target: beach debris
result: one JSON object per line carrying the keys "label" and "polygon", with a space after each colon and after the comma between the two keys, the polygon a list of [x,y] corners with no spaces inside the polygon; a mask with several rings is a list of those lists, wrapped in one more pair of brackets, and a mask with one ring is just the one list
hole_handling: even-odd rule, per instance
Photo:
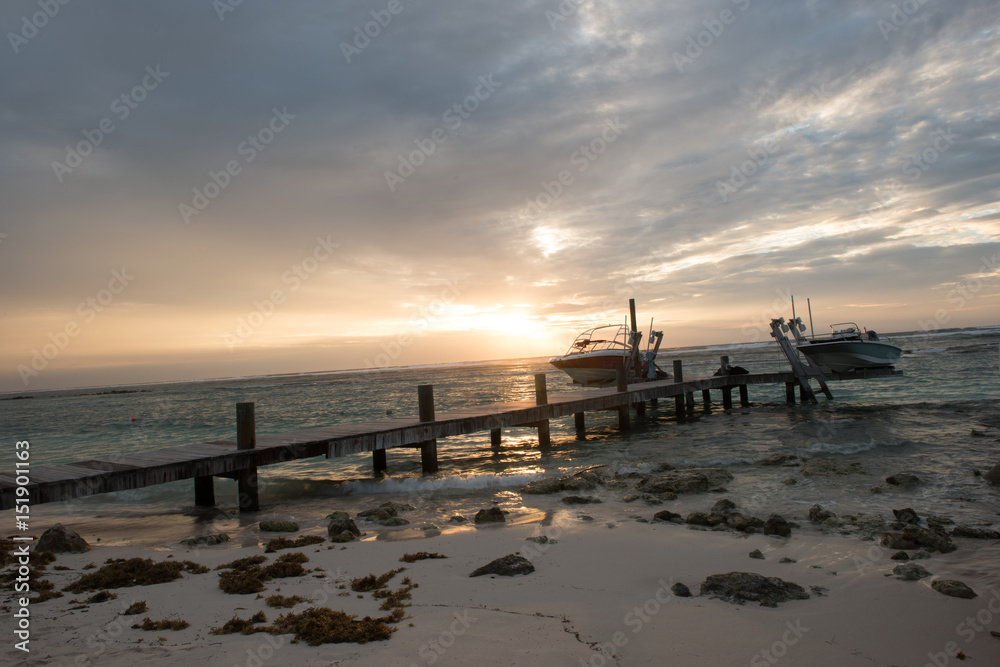
{"label": "beach debris", "polygon": [[653,521],[658,522],[684,523],[684,518],[682,515],[666,510],[662,510],[653,515]]}
{"label": "beach debris", "polygon": [[34,549],[38,552],[48,551],[55,553],[81,553],[91,550],[90,545],[77,533],[71,529],[57,523],[42,534]]}
{"label": "beach debris", "polygon": [[284,520],[265,520],[259,522],[258,527],[260,531],[275,532],[295,532],[299,530],[299,526],[296,522]]}
{"label": "beach debris", "polygon": [[563,497],[560,501],[566,504],[592,504],[603,503],[600,499],[593,496],[576,496],[572,495]]}
{"label": "beach debris", "polygon": [[764,522],[763,531],[764,535],[776,535],[782,537],[789,537],[791,534],[791,524],[778,514],[773,514]]}
{"label": "beach debris", "polygon": [[889,484],[896,486],[913,486],[921,483],[921,480],[915,475],[908,473],[899,473],[888,476],[884,480]]}
{"label": "beach debris", "polygon": [[894,509],[892,511],[897,521],[903,524],[911,524],[915,525],[920,523],[920,518],[914,510],[910,508],[905,508],[900,510]]}
{"label": "beach debris", "polygon": [[535,568],[533,564],[525,557],[515,554],[508,554],[474,570],[469,576],[472,577],[477,577],[489,574],[503,576],[525,575],[534,572]]}
{"label": "beach debris", "polygon": [[809,590],[818,597],[825,597],[829,590],[822,586],[815,585],[811,585]]}
{"label": "beach debris", "polygon": [[990,470],[983,475],[983,479],[987,482],[993,485],[1000,485],[1000,462],[994,466]]}
{"label": "beach debris", "polygon": [[409,521],[399,516],[402,512],[416,510],[414,506],[407,504],[402,504],[389,501],[382,504],[375,508],[359,512],[357,516],[384,526],[397,526],[409,524]]}
{"label": "beach debris", "polygon": [[671,587],[671,592],[677,597],[691,597],[692,594],[688,586],[680,582],[676,582]]}
{"label": "beach debris", "polygon": [[766,577],[760,574],[744,572],[729,572],[731,573],[711,575],[702,582],[699,595],[710,597],[741,605],[748,601],[754,601],[765,607],[776,607],[778,603],[790,600],[809,599],[809,595],[804,588],[795,583],[787,582],[777,577]]}
{"label": "beach debris", "polygon": [[951,580],[939,579],[934,581],[931,585],[933,589],[947,596],[969,599],[977,597],[975,591],[962,582],[957,580]]}
{"label": "beach debris", "polygon": [[330,519],[327,529],[330,540],[339,543],[349,542],[356,539],[361,535],[360,531],[354,521],[348,516],[337,516]]}
{"label": "beach debris", "polygon": [[117,599],[117,594],[106,591],[101,591],[84,600],[84,603],[89,604],[96,604],[105,602],[111,600]]}
{"label": "beach debris", "polygon": [[916,581],[922,579],[932,574],[922,566],[913,562],[907,562],[902,564],[898,565],[893,568],[892,573],[899,579],[907,581]]}
{"label": "beach debris", "polygon": [[733,475],[727,470],[720,468],[693,468],[689,469],[674,470],[643,476],[636,485],[636,490],[642,492],[656,494],[667,492],[678,494],[706,492],[711,488],[717,488],[734,479]]}
{"label": "beach debris", "polygon": [[763,554],[759,549],[755,549],[748,554],[749,558],[756,559],[764,560],[766,558]]}
{"label": "beach debris", "polygon": [[804,476],[828,476],[837,475],[868,474],[867,470],[858,462],[840,462],[827,459],[813,458],[805,461],[801,471]]}
{"label": "beach debris", "polygon": [[889,549],[900,550],[912,550],[917,548],[917,544],[913,538],[901,532],[886,531],[881,533],[880,545]]}
{"label": "beach debris", "polygon": [[302,562],[308,562],[308,558],[300,552],[292,552],[278,557],[276,561],[265,567],[261,565],[267,560],[265,556],[259,555],[243,558],[218,566],[216,570],[221,570],[218,583],[220,589],[229,594],[245,594],[256,593],[264,590],[264,583],[274,578],[283,578],[306,575],[306,571],[302,566]]}
{"label": "beach debris", "polygon": [[490,523],[503,523],[506,521],[505,512],[498,507],[494,506],[486,509],[482,509],[477,512],[474,518],[474,522],[477,524]]}
{"label": "beach debris", "polygon": [[788,563],[795,563],[798,561],[789,557],[782,557],[778,562],[783,564]]}
{"label": "beach debris", "polygon": [[775,455],[754,461],[754,465],[765,466],[786,466],[784,467],[800,466],[801,464],[799,457],[792,454],[783,454],[781,455]]}
{"label": "beach debris", "polygon": [[985,431],[972,428],[970,431],[970,436],[973,437],[985,437],[986,435]]}
{"label": "beach debris", "polygon": [[961,537],[977,539],[1000,539],[1000,532],[993,530],[981,528],[977,528],[964,525],[957,525],[950,534],[954,537]]}
{"label": "beach debris", "polygon": [[896,552],[890,556],[890,559],[900,561],[909,561],[910,559],[909,555],[906,552],[901,550]]}
{"label": "beach debris", "polygon": [[432,552],[420,551],[422,552],[410,553],[406,553],[400,558],[400,562],[412,563],[420,560],[433,559],[446,559],[447,556],[436,552]]}
{"label": "beach debris", "polygon": [[788,477],[790,478],[783,479],[781,483],[785,485],[795,485],[799,482],[794,478]]}
{"label": "beach debris", "polygon": [[292,540],[284,537],[280,537],[269,540],[265,546],[265,553],[272,553],[281,550],[292,548],[300,548],[314,544],[322,543],[326,540],[320,535],[304,535]]}
{"label": "beach debris", "polygon": [[138,601],[131,604],[123,613],[123,615],[136,615],[147,612],[149,610],[145,601]]}
{"label": "beach debris", "polygon": [[108,560],[104,566],[94,572],[82,575],[80,579],[62,589],[67,592],[76,593],[106,589],[113,589],[136,586],[142,586],[168,582],[180,578],[181,572],[186,571],[193,574],[209,572],[208,568],[191,561],[164,561],[157,563],[151,559],[132,558],[124,559]]}
{"label": "beach debris", "polygon": [[808,514],[809,519],[814,523],[822,523],[828,519],[835,518],[837,515],[833,512],[824,508],[818,503],[812,506],[809,511]]}
{"label": "beach debris", "polygon": [[180,540],[180,544],[188,547],[203,546],[211,546],[230,541],[230,536],[226,533],[215,533],[191,538],[187,538]]}
{"label": "beach debris", "polygon": [[525,538],[525,542],[526,541],[532,542],[536,544],[543,545],[549,544],[550,540],[547,535],[538,535],[536,536],[530,536]]}

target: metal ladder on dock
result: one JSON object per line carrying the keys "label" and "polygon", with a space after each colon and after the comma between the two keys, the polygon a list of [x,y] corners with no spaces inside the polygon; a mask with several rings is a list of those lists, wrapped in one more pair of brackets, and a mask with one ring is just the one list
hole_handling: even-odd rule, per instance
{"label": "metal ladder on dock", "polygon": [[822,391],[828,400],[832,400],[833,396],[826,383],[826,379],[818,365],[806,356],[805,360],[809,367],[808,372],[800,356],[785,334],[789,326],[798,327],[798,322],[794,321],[790,324],[786,324],[783,318],[771,319],[771,335],[775,339],[790,365],[802,392],[803,398],[814,404],[818,402],[809,382],[810,378],[815,378],[818,382]]}

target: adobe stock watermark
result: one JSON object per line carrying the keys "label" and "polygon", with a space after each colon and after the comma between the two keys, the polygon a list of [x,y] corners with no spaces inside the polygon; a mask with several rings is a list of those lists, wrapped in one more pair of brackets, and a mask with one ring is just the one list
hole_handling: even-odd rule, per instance
{"label": "adobe stock watermark", "polygon": [[443,313],[446,307],[460,295],[457,278],[448,281],[437,297],[427,305],[420,308],[418,315],[410,320],[406,330],[387,342],[383,340],[379,345],[382,351],[373,358],[365,358],[365,369],[386,368],[397,364],[393,364],[413,343],[415,338],[424,334],[432,321]]}
{"label": "adobe stock watermark", "polygon": [[951,319],[950,313],[961,309],[979,293],[990,278],[1000,277],[1000,261],[995,253],[991,258],[982,257],[978,274],[971,277],[964,278],[951,289],[945,299],[951,308],[936,310],[933,319],[918,320],[919,330],[926,332],[938,329],[949,323]]}
{"label": "adobe stock watermark", "polygon": [[[85,158],[90,155],[109,136],[118,128],[111,117],[104,117],[97,124],[96,128],[82,130],[84,139],[73,146],[67,144],[65,162],[53,161],[51,165],[58,181],[63,182],[64,177],[82,164]],[[120,122],[126,120],[139,105],[147,99],[149,94],[156,89],[171,74],[161,70],[159,65],[145,67],[146,74],[139,83],[113,100],[110,105],[110,110]]]}
{"label": "adobe stock watermark", "polygon": [[20,29],[16,32],[8,31],[7,36],[15,54],[18,54],[22,46],[38,35],[40,30],[46,26],[60,11],[62,7],[68,5],[71,0],[38,0],[37,4],[40,10],[33,13],[30,17],[26,15],[22,17]]}
{"label": "adobe stock watermark", "polygon": [[888,41],[889,36],[898,31],[906,25],[909,21],[929,0],[904,0],[902,3],[892,5],[892,10],[889,15],[888,20],[882,19],[878,20],[877,25],[883,37],[884,41]]}
{"label": "adobe stock watermark", "polygon": [[791,288],[775,289],[775,297],[769,306],[761,311],[759,315],[749,323],[740,328],[741,342],[758,342],[769,339],[771,330],[769,324],[773,319],[777,319],[788,313],[792,297]]}
{"label": "adobe stock watermark", "polygon": [[581,6],[590,0],[561,0],[557,7],[557,11],[549,10],[545,10],[545,17],[549,24],[550,28],[554,31],[558,28],[559,24],[567,21]]}
{"label": "adobe stock watermark", "polygon": [[[464,635],[479,619],[470,615],[470,611],[464,608],[462,612],[453,612],[454,619],[447,629],[441,631],[436,638],[425,643],[418,649],[418,655],[426,665],[433,665],[455,644],[456,640]],[[411,663],[409,667],[419,667],[418,663]]]}
{"label": "adobe stock watermark", "polygon": [[398,15],[404,11],[405,7],[401,0],[390,0],[384,9],[370,11],[373,20],[355,26],[353,32],[353,40],[349,43],[342,40],[339,45],[347,63],[350,64],[354,56],[359,55],[392,23],[393,17]]}
{"label": "adobe stock watermark", "polygon": [[234,177],[242,173],[244,165],[250,163],[266,150],[278,134],[288,127],[290,123],[297,116],[287,112],[287,106],[280,109],[272,108],[272,116],[264,126],[236,146],[236,153],[244,160],[229,159],[221,170],[208,172],[209,179],[201,188],[197,187],[193,188],[193,196],[190,205],[182,202],[178,206],[182,218],[186,224],[191,224],[193,217],[197,216],[207,208],[232,181]]}
{"label": "adobe stock watermark", "polygon": [[[687,35],[687,45],[683,53],[676,51],[672,54],[675,65],[679,73],[683,74],[685,66],[693,64],[705,51],[715,44],[716,40],[724,33],[726,27],[734,23],[739,14],[735,13],[729,9],[724,9],[719,12],[718,18],[705,19],[702,23],[705,28],[694,35]],[[741,12],[749,8],[752,0],[732,0],[732,4],[736,5]]]}
{"label": "adobe stock watermark", "polygon": [[[82,330],[80,323],[76,319],[68,321],[59,331],[47,333],[49,342],[31,350],[32,358],[28,364],[18,364],[17,370],[25,388],[29,385],[30,379],[47,369],[51,361],[55,360],[68,346],[71,340],[80,334]],[[84,324],[91,324],[135,278],[124,266],[120,271],[116,269],[112,270],[112,276],[106,287],[101,289],[93,296],[89,296],[78,304],[76,312]]]}
{"label": "adobe stock watermark", "polygon": [[290,266],[281,276],[281,283],[287,287],[287,292],[281,288],[275,288],[262,298],[252,301],[253,309],[237,318],[236,326],[232,333],[223,333],[222,338],[231,353],[239,346],[244,343],[275,314],[278,308],[286,302],[289,294],[296,291],[319,270],[320,265],[332,257],[334,251],[340,247],[338,243],[332,242],[329,235],[325,238],[317,237],[316,244],[310,253],[301,260]]}
{"label": "adobe stock watermark", "polygon": [[414,140],[416,148],[407,154],[399,153],[397,168],[393,171],[385,170],[384,177],[391,193],[395,192],[396,188],[405,181],[437,151],[438,146],[445,143],[480,106],[484,102],[490,98],[503,84],[493,79],[493,74],[478,77],[478,84],[473,91],[460,102],[452,105],[441,115],[446,128],[439,127],[430,132],[430,138],[421,137]]}
{"label": "adobe stock watermark", "polygon": [[[902,164],[900,169],[910,183],[915,183],[938,162],[942,155],[950,149],[961,136],[954,133],[950,125],[946,128],[937,128],[931,134],[932,140],[915,155],[908,157]],[[887,187],[889,196],[884,195],[881,190],[876,192],[877,202],[867,207],[859,206],[858,211],[858,221],[863,224],[875,224],[875,219],[872,212],[879,212],[891,207],[895,201],[904,198],[907,188],[907,184],[891,179]]]}
{"label": "adobe stock watermark", "polygon": [[235,11],[237,7],[241,6],[243,4],[243,0],[213,0],[212,5],[213,9],[215,10],[220,22],[224,22],[226,15]]}
{"label": "adobe stock watermark", "polygon": [[[981,633],[990,631],[989,627],[995,616],[1000,613],[1000,589],[991,586],[985,606],[979,609],[974,616],[968,616],[955,627],[955,634],[963,638],[967,647]],[[955,641],[949,641],[942,647],[944,651],[927,653],[928,661],[923,667],[946,667],[952,663],[952,658],[955,658],[957,664],[965,658],[959,656],[960,650],[960,644]]]}
{"label": "adobe stock watermark", "polygon": [[551,181],[544,179],[540,182],[541,190],[535,195],[525,199],[525,208],[514,222],[504,221],[502,226],[512,226],[516,229],[526,226],[531,219],[539,215],[558,200],[568,187],[574,183],[576,176],[587,171],[594,162],[607,151],[611,144],[617,141],[627,126],[622,124],[619,116],[607,119],[598,135],[586,143],[582,144],[569,155],[569,164],[576,168],[576,175],[569,169],[561,169]]}
{"label": "adobe stock watermark", "polygon": [[793,624],[790,620],[785,622],[785,629],[781,637],[766,648],[755,654],[750,663],[752,667],[764,667],[777,664],[787,653],[790,647],[796,645],[805,634],[810,631],[810,628],[802,627],[801,618]]}
{"label": "adobe stock watermark", "polygon": [[[659,585],[654,594],[641,605],[637,605],[623,617],[623,624],[631,630],[632,635],[638,635],[644,628],[674,597],[671,591],[673,578],[670,583],[661,579],[657,582]],[[588,660],[580,659],[580,664],[584,667],[602,667],[609,664],[619,664],[616,651],[628,644],[630,638],[624,630],[618,630],[612,634],[609,641],[591,646],[595,652]]]}

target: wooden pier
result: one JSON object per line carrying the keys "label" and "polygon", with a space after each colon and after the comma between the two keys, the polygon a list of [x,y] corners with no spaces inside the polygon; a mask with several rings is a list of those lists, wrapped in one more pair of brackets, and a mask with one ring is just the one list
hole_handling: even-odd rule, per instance
{"label": "wooden pier", "polygon": [[[489,431],[492,447],[500,447],[503,428],[526,426],[537,428],[540,446],[549,446],[549,421],[573,415],[577,432],[584,433],[586,411],[617,410],[620,429],[630,429],[631,412],[644,416],[646,402],[674,397],[677,421],[690,419],[695,409],[695,392],[700,392],[705,410],[710,408],[712,390],[720,391],[723,409],[732,409],[732,390],[738,390],[742,406],[749,405],[748,386],[763,384],[785,384],[786,402],[795,403],[794,387],[798,384],[802,400],[806,399],[801,376],[793,372],[729,374],[728,357],[722,357],[721,375],[685,378],[679,361],[674,361],[674,379],[627,384],[622,373],[616,388],[585,389],[553,396],[547,394],[544,374],[535,375],[535,399],[463,408],[435,414],[431,385],[418,387],[419,416],[384,419],[276,434],[256,435],[253,403],[237,404],[236,439],[193,444],[96,460],[32,468],[26,488],[31,505],[62,501],[97,494],[138,488],[192,478],[196,505],[215,505],[214,477],[228,477],[238,481],[238,505],[243,512],[259,510],[257,468],[310,457],[338,457],[372,451],[375,471],[387,469],[387,450],[403,447],[419,448],[424,472],[436,472],[438,439]],[[0,474],[0,509],[14,509],[18,486],[15,475]],[[826,381],[892,377],[903,375],[899,370],[883,369],[864,372],[825,375]]]}

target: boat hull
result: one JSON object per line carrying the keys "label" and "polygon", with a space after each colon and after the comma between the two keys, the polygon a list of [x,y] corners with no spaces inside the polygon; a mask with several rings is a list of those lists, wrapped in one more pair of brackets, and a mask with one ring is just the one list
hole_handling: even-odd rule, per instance
{"label": "boat hull", "polygon": [[626,360],[625,356],[619,352],[605,351],[599,351],[590,353],[564,356],[550,359],[549,363],[569,376],[576,383],[588,386],[596,386],[612,384],[616,382],[618,368],[625,366]]}
{"label": "boat hull", "polygon": [[817,364],[836,372],[847,372],[857,369],[884,368],[893,366],[901,360],[902,350],[894,345],[876,341],[829,341],[827,342],[812,342],[799,345],[798,350]]}

